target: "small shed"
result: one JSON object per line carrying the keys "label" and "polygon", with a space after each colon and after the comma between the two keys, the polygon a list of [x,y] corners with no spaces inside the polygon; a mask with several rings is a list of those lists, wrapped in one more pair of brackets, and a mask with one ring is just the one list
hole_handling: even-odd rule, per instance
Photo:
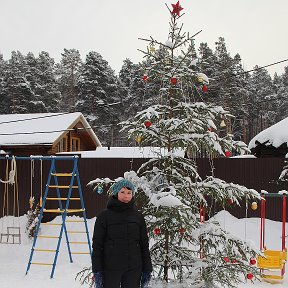
{"label": "small shed", "polygon": [[259,158],[270,157],[279,157],[284,158],[286,154],[287,156],[288,150],[288,117],[266,129],[262,131],[253,138],[250,142],[248,146],[252,154]]}
{"label": "small shed", "polygon": [[6,153],[20,156],[41,155],[53,155],[60,152],[66,152],[94,150],[98,147],[101,147],[101,143],[95,134],[93,130],[83,115],[79,111],[74,113],[48,113],[26,114],[12,114],[0,115],[0,149],[5,151]]}

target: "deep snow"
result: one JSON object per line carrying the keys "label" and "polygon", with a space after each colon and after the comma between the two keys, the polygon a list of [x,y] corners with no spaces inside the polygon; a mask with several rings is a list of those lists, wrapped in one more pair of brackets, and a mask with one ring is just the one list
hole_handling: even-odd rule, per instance
{"label": "deep snow", "polygon": [[[78,271],[85,267],[90,266],[90,260],[88,255],[73,255],[74,262],[70,264],[64,238],[61,245],[58,261],[53,279],[50,279],[51,266],[38,266],[32,265],[27,276],[25,276],[26,269],[32,244],[24,232],[24,228],[26,223],[26,216],[23,216],[18,219],[14,219],[14,225],[20,224],[22,237],[22,244],[0,244],[0,288],[13,288],[11,287],[23,288],[39,287],[44,288],[70,288],[89,287],[87,286],[82,286],[79,282],[75,281],[75,277]],[[221,224],[224,228],[242,239],[250,239],[255,242],[256,246],[259,246],[259,218],[241,219],[237,219],[225,211],[221,211],[215,217]],[[268,220],[266,220],[266,245],[268,249],[280,249],[281,243],[281,223]],[[272,284],[259,282],[253,284],[249,279],[247,283],[239,285],[239,288],[256,287],[254,288],[272,287]],[[39,246],[49,249],[55,249],[55,240],[50,240],[38,239]],[[51,235],[53,230],[57,233],[55,226],[42,226],[41,231],[43,235]],[[47,254],[41,255],[39,251],[34,257],[32,261],[49,262]],[[90,235],[92,235],[95,219],[88,219],[88,224]],[[284,282],[273,287],[282,288],[287,287],[288,283],[288,278],[286,274]],[[81,224],[71,223],[72,227],[69,227],[73,230],[82,229]],[[0,219],[0,228],[9,221],[13,221],[10,216],[9,219]],[[72,235],[75,240],[84,241],[84,235]],[[52,221],[59,224],[60,218],[56,218]],[[82,247],[81,251],[88,251],[87,247]],[[75,251],[75,245],[71,250]],[[77,251],[80,251],[79,246]]]}

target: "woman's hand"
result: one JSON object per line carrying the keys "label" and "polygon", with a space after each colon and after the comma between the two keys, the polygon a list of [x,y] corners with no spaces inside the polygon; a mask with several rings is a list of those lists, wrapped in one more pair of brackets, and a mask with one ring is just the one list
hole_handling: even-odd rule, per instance
{"label": "woman's hand", "polygon": [[151,279],[151,272],[149,271],[144,271],[142,272],[141,283],[141,288],[148,288],[149,283]]}
{"label": "woman's hand", "polygon": [[95,287],[98,288],[104,288],[104,272],[102,271],[98,271],[94,272],[94,277]]}

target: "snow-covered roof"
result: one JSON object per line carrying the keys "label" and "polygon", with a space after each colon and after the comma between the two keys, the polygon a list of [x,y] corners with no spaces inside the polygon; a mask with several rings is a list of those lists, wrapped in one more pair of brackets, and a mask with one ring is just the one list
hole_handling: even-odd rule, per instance
{"label": "snow-covered roof", "polygon": [[271,145],[277,148],[283,144],[284,143],[288,143],[288,117],[279,122],[257,134],[250,142],[248,146],[249,150],[255,147],[256,145],[256,141],[262,144],[265,144],[266,146]]}
{"label": "snow-covered roof", "polygon": [[102,146],[99,140],[84,117],[79,111],[74,113],[52,113],[18,114],[14,114],[0,115],[0,145],[4,146],[25,145],[52,145],[63,133],[67,133],[67,130],[72,128],[80,121],[87,130],[91,138],[97,146]]}
{"label": "snow-covered roof", "polygon": [[[110,147],[110,149],[107,148],[109,147],[97,147],[95,151],[81,151],[76,153],[81,155],[81,158],[131,158],[155,158],[159,157],[160,153],[162,155],[167,155],[167,150],[157,147]],[[176,155],[174,156],[179,156],[183,157],[184,155],[184,151],[182,150],[178,150],[172,154]],[[72,154],[68,152],[64,152],[62,153],[57,153],[60,154]]]}

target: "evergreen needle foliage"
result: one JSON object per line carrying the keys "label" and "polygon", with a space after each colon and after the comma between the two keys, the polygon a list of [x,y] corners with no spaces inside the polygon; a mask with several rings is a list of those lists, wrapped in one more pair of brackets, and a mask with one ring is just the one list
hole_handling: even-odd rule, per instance
{"label": "evergreen needle foliage", "polygon": [[91,269],[91,267],[85,267],[80,271],[78,272],[75,278],[75,280],[79,281],[82,285],[85,284],[89,285],[89,288],[95,287],[94,282],[93,273]]}

